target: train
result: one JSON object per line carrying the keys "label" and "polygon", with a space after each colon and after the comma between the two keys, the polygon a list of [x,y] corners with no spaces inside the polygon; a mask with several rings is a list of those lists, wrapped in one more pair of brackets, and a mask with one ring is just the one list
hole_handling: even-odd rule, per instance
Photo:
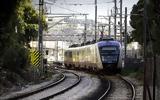
{"label": "train", "polygon": [[83,69],[97,71],[105,71],[118,72],[116,73],[120,72],[123,67],[122,64],[122,50],[121,43],[119,41],[113,40],[103,40],[95,43],[82,46],[76,47],[71,47],[65,50],[64,53],[64,65],[66,68]]}

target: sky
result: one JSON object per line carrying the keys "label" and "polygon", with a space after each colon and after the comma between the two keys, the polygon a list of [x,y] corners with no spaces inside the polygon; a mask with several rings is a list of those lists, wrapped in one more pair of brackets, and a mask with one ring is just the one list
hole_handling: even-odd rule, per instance
{"label": "sky", "polygon": [[[94,21],[95,15],[95,6],[94,4],[95,0],[43,0],[46,2],[54,2],[53,5],[47,4],[48,11],[54,13],[77,13],[90,14],[86,17],[89,19],[93,19]],[[101,15],[106,16],[110,15],[111,12],[110,12],[114,7],[114,3],[113,1],[115,0],[97,0],[97,13],[99,17]],[[131,12],[133,5],[137,3],[139,1],[137,0],[122,0],[123,4],[122,8],[123,10],[123,14],[126,6],[128,10],[128,15]],[[120,0],[117,0],[117,5],[118,9],[120,4],[119,1]]]}
{"label": "sky", "polygon": [[[95,0],[44,0],[45,3],[46,1],[46,7],[48,11],[48,13],[56,13],[67,14],[71,13],[69,14],[77,13],[86,14],[90,14],[86,17],[89,19],[90,19],[94,20],[95,18],[95,3],[94,5]],[[97,12],[98,16],[102,15],[103,16],[109,16],[111,15],[110,11],[113,10],[114,6],[114,4],[113,0],[97,0]],[[122,0],[123,4],[123,12],[122,10],[123,14],[125,13],[124,11],[126,6],[128,9],[128,13],[129,15],[131,11],[134,4],[135,4],[139,1],[137,0]],[[130,27],[129,21],[130,19],[130,16],[128,16],[127,24],[128,28],[127,27],[128,31],[134,30]],[[118,9],[120,5],[119,1],[121,0],[117,0],[117,5]],[[32,1],[37,3],[35,4],[38,4],[38,1],[40,0],[34,0]],[[124,18],[122,21],[122,26],[124,26]],[[113,31],[113,27],[111,30],[111,34],[115,33]],[[98,19],[98,22],[102,21],[100,20],[102,19]],[[120,19],[117,19],[117,24],[119,20]],[[114,22],[112,17],[112,20],[110,20]],[[84,16],[81,17],[84,19]],[[107,21],[106,23],[108,23]]]}

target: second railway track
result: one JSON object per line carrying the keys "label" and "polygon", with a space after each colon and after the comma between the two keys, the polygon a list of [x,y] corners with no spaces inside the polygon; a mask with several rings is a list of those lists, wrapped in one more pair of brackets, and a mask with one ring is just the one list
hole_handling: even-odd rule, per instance
{"label": "second railway track", "polygon": [[[76,74],[73,72],[63,71],[63,73],[65,73],[67,78],[71,78],[69,79],[71,80],[65,81],[65,85],[62,89],[61,85],[63,84],[58,84],[61,86],[58,88],[61,88],[61,90],[55,93],[53,93],[50,95],[46,97],[39,99],[42,100],[47,100],[51,99],[56,96],[62,94],[72,88],[78,84],[81,80],[80,76]],[[73,75],[77,77],[75,78],[73,78]],[[68,86],[67,84],[68,81]],[[68,72],[68,76],[67,74]],[[69,74],[70,74],[70,75],[69,76]],[[72,75],[71,76],[71,74],[72,74]],[[54,86],[54,88],[55,88],[55,87]]]}
{"label": "second railway track", "polygon": [[70,89],[79,83],[81,79],[80,76],[72,72],[66,71],[63,71],[59,73],[62,73],[63,77],[59,80],[55,82],[53,82],[47,85],[40,87],[42,88],[33,89],[32,91],[23,93],[22,94],[9,97],[0,98],[3,100],[50,100],[48,99],[52,98],[57,95],[61,94]]}
{"label": "second railway track", "polygon": [[119,75],[115,75],[117,76],[110,76],[108,77],[107,75],[107,79],[111,80],[111,90],[107,96],[104,100],[135,100],[135,94],[136,92],[133,84],[128,80],[127,80],[121,76]]}
{"label": "second railway track", "polygon": [[[97,75],[88,74],[83,72],[74,71],[61,69],[58,69],[59,73],[63,73],[64,75],[64,77],[59,81],[49,84],[46,86],[42,88],[29,93],[25,93],[25,94],[18,97],[7,99],[8,100],[52,100],[135,100],[135,91],[134,87],[131,82],[130,82],[119,75],[109,76],[103,75],[98,78]],[[77,84],[80,83],[82,84]]]}
{"label": "second railway track", "polygon": [[80,77],[74,73],[70,72],[63,72],[63,73],[66,77],[63,82],[62,82],[58,84],[53,87],[51,87],[47,89],[44,91],[39,92],[30,96],[26,98],[23,98],[23,100],[49,100],[49,99],[54,97],[55,96],[63,93],[73,87],[80,82]]}

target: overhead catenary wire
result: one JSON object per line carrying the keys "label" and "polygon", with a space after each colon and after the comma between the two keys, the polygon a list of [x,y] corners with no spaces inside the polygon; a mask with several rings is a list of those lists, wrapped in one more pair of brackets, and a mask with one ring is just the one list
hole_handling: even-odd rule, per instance
{"label": "overhead catenary wire", "polygon": [[[94,7],[95,3],[61,3],[61,5],[71,5],[76,6],[89,5],[93,5]],[[114,1],[113,0],[111,1],[98,3],[96,4],[104,4],[109,3],[113,3]]]}
{"label": "overhead catenary wire", "polygon": [[61,6],[55,4],[54,6],[59,7],[59,8],[67,10],[72,12],[81,13],[76,11],[75,11]]}
{"label": "overhead catenary wire", "polygon": [[[72,7],[75,5],[75,6],[79,5],[77,6],[82,5],[91,5],[92,4],[94,7],[94,3],[90,3],[88,2],[89,3],[82,2],[84,3],[78,2],[80,3],[76,2],[69,2],[66,0],[62,0],[65,2],[59,3],[61,2],[57,2],[52,6],[55,6],[59,8],[64,9],[68,11],[76,13],[74,12],[78,13],[77,12],[79,13],[80,11],[77,10],[76,12],[74,8],[72,11]],[[111,1],[103,2],[103,3],[99,1],[97,4],[102,4],[109,3],[113,3],[113,0],[109,0]],[[71,7],[71,8],[68,8],[68,5],[74,5],[72,6]],[[60,4],[64,4],[67,6],[62,5]],[[93,28],[92,30],[94,30]],[[117,14],[118,16],[118,13]],[[124,15],[124,14],[123,13],[123,15]],[[127,13],[127,15],[128,15],[128,14]]]}

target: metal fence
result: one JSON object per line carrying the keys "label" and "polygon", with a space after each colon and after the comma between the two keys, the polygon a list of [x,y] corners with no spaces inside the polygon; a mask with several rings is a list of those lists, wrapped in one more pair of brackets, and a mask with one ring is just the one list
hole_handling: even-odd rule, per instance
{"label": "metal fence", "polygon": [[144,87],[143,100],[160,100],[160,90],[159,92],[160,88],[160,56],[156,56],[154,57],[146,58],[146,63],[144,63]]}
{"label": "metal fence", "polygon": [[126,65],[128,69],[133,69],[137,70],[138,69],[143,68],[143,63],[142,59],[138,58],[126,58],[125,61],[125,67]]}
{"label": "metal fence", "polygon": [[160,100],[160,56],[158,56],[156,57],[156,61],[155,74],[155,100]]}
{"label": "metal fence", "polygon": [[154,96],[154,87],[153,89],[154,85],[154,58],[153,57],[151,58],[146,58],[146,62],[144,64],[144,92],[143,96],[144,96],[143,100],[153,100]]}

